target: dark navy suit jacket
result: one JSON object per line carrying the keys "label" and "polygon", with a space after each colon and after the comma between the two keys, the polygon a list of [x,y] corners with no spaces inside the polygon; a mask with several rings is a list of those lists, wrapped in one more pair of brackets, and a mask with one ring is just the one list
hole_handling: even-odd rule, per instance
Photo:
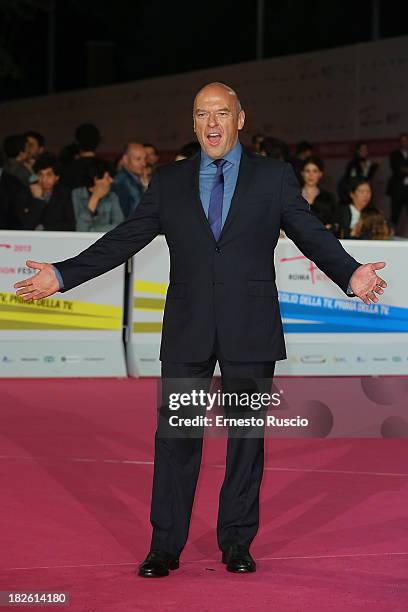
{"label": "dark navy suit jacket", "polygon": [[212,352],[216,332],[223,356],[229,361],[272,361],[286,358],[286,354],[275,279],[274,252],[281,227],[302,251],[346,293],[351,275],[360,264],[345,251],[339,242],[310,211],[307,202],[302,198],[298,182],[290,165],[284,162],[249,154],[243,151],[235,193],[218,242],[214,239],[199,197],[199,177],[200,155],[158,168],[147,191],[133,215],[77,256],[55,264],[62,276],[66,291],[117,266],[139,251],[161,233],[165,235],[170,253],[170,279],[165,308],[160,359],[173,362],[199,362],[208,359]]}

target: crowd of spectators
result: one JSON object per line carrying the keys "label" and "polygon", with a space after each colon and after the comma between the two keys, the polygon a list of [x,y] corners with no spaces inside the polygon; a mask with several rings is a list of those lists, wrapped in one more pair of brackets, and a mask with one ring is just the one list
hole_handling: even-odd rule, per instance
{"label": "crowd of spectators", "polygon": [[142,144],[134,141],[128,142],[114,163],[100,157],[97,152],[102,136],[93,124],[82,124],[76,129],[73,142],[64,147],[58,156],[46,150],[45,139],[41,134],[32,131],[8,136],[3,143],[4,162],[0,171],[0,229],[99,232],[105,232],[113,228],[133,213],[149,183],[153,171],[159,160],[157,149],[150,143]]}
{"label": "crowd of spectators", "polygon": [[276,138],[264,137],[260,134],[254,135],[252,142],[253,150],[259,154],[291,163],[302,188],[302,194],[309,204],[311,212],[319,218],[329,231],[333,232],[338,237],[344,239],[369,239],[384,240],[394,236],[404,207],[408,211],[408,134],[402,133],[399,138],[399,146],[389,156],[390,172],[386,193],[391,201],[391,212],[388,219],[374,201],[373,194],[373,181],[378,169],[379,165],[370,158],[368,144],[364,142],[357,142],[353,155],[338,180],[336,192],[329,191],[322,186],[324,177],[324,161],[315,155],[313,143],[305,141],[299,142],[292,157],[288,144]]}
{"label": "crowd of spectators", "polygon": [[[113,162],[103,159],[97,152],[102,138],[99,131],[93,124],[82,124],[75,130],[74,141],[66,146],[56,155],[48,151],[43,135],[34,131],[10,135],[3,142],[4,161],[0,166],[0,229],[99,232],[106,232],[134,213],[160,160],[157,148],[152,143],[128,142]],[[309,204],[311,212],[319,218],[328,230],[341,238],[370,239],[387,239],[393,236],[403,208],[408,206],[408,134],[401,134],[398,148],[390,154],[390,176],[386,193],[391,199],[391,212],[389,220],[374,203],[372,182],[379,167],[370,157],[367,143],[359,141],[337,184],[337,194],[324,188],[324,163],[316,154],[312,143],[304,141],[298,143],[292,156],[289,146],[280,139],[257,134],[252,137],[252,151],[257,154],[291,163],[302,189],[302,195]],[[193,141],[183,146],[176,154],[175,161],[193,157],[199,150],[199,143]]]}

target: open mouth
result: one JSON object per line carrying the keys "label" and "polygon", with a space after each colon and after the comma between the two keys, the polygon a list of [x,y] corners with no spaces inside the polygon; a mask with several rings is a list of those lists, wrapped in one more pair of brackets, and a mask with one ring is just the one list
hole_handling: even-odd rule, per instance
{"label": "open mouth", "polygon": [[207,139],[210,145],[211,146],[215,147],[219,145],[221,141],[222,136],[221,135],[219,132],[212,132],[207,135]]}

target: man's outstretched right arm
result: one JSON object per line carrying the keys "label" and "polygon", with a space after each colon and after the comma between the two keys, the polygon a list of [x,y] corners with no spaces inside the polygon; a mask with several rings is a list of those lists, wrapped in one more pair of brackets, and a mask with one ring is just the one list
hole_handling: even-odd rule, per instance
{"label": "man's outstretched right arm", "polygon": [[[59,290],[65,292],[124,263],[127,259],[139,251],[161,233],[161,228],[159,210],[159,170],[154,175],[148,190],[143,197],[134,214],[115,228],[104,235],[92,245],[73,258],[51,264],[28,261],[26,265],[40,270],[35,275],[15,284],[14,287],[18,289],[16,293],[26,300],[39,299],[49,296]],[[55,270],[60,273],[63,283],[62,289]]]}

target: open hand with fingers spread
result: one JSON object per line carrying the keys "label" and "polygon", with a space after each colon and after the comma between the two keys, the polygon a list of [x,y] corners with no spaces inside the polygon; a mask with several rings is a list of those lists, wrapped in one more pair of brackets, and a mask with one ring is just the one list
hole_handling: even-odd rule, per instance
{"label": "open hand with fingers spread", "polygon": [[376,270],[380,270],[386,266],[386,262],[378,262],[374,263],[369,263],[362,265],[356,269],[351,278],[350,282],[351,288],[356,296],[360,298],[365,304],[376,303],[379,301],[377,295],[382,295],[387,285],[386,281],[381,278],[376,274]]}
{"label": "open hand with fingers spread", "polygon": [[45,298],[57,292],[60,287],[54,268],[51,264],[36,262],[28,259],[25,264],[30,268],[38,270],[36,274],[14,284],[14,288],[17,289],[16,294],[26,301],[33,301]]}

